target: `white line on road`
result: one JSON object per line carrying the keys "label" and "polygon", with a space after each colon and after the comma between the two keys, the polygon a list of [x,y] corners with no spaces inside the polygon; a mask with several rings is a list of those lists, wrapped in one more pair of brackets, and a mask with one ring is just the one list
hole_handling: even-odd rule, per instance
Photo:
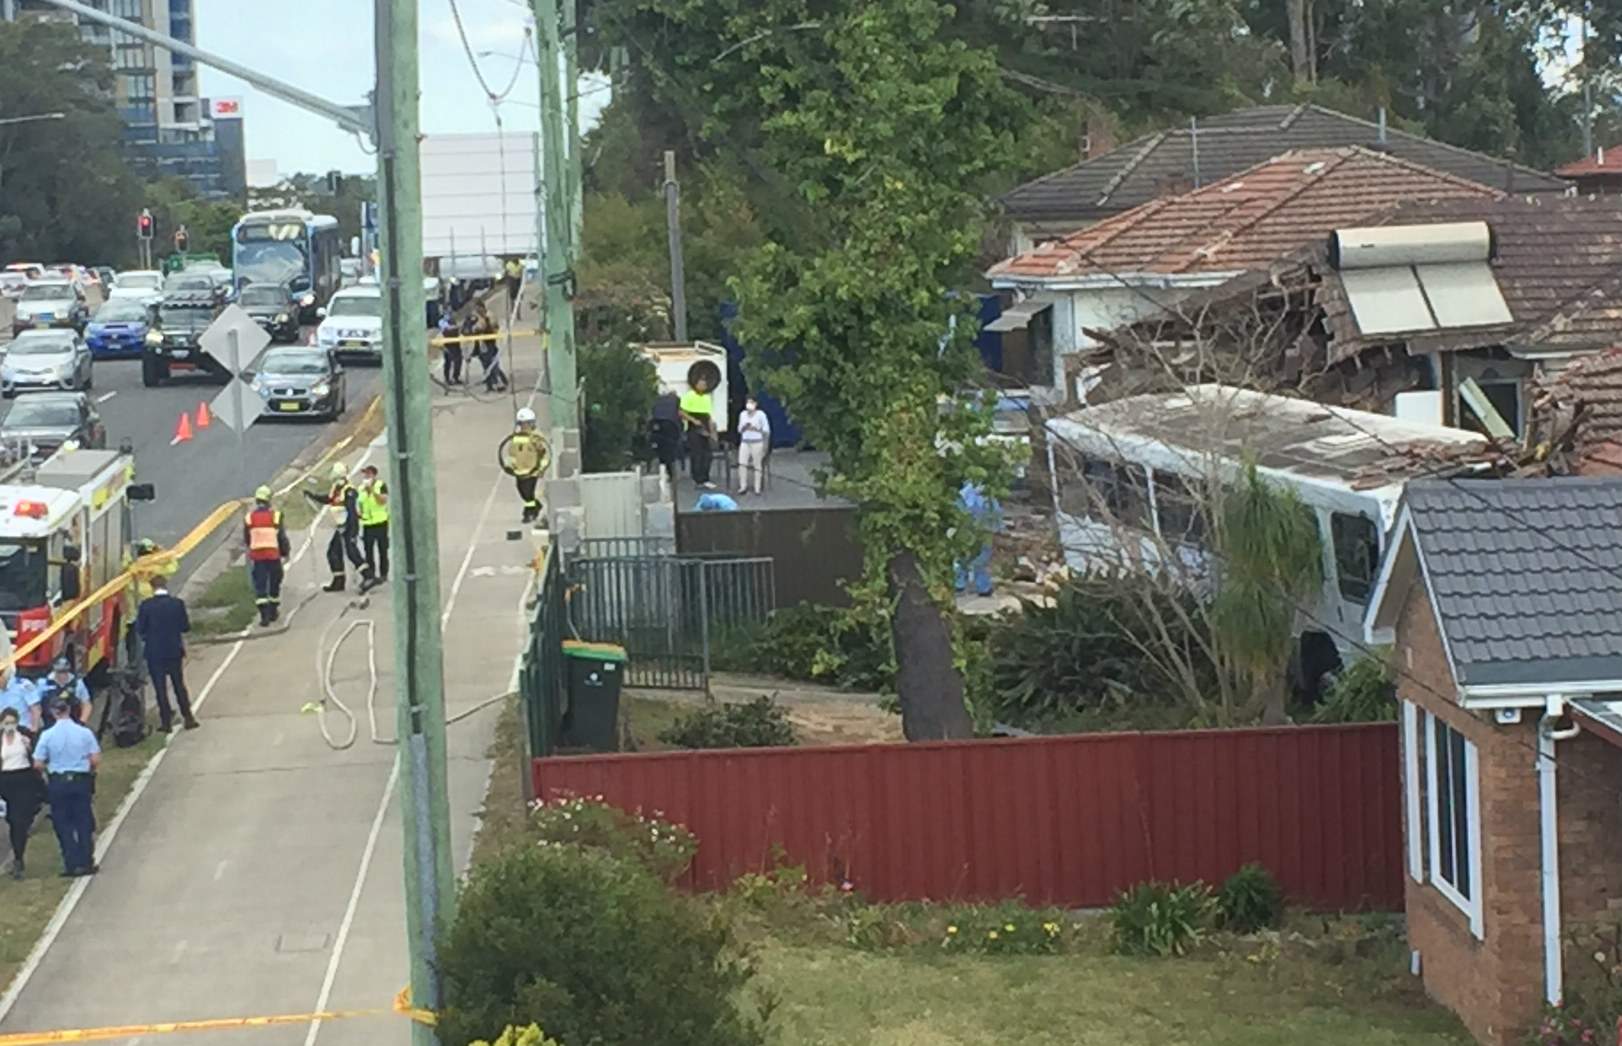
{"label": "white line on road", "polygon": [[96,398],[96,403],[104,403],[115,397],[118,394],[117,389],[106,393]]}

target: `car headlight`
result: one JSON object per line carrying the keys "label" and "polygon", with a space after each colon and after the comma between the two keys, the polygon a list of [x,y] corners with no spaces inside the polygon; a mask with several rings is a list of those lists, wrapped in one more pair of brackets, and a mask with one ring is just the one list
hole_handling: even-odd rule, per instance
{"label": "car headlight", "polygon": [[327,396],[331,390],[330,384],[326,381],[322,381],[313,385],[310,391],[313,396],[318,398]]}
{"label": "car headlight", "polygon": [[265,385],[262,377],[256,375],[251,382],[251,388],[262,395],[265,391]]}
{"label": "car headlight", "polygon": [[336,344],[336,336],[333,332],[323,330],[318,332],[318,338],[321,344],[326,345]]}
{"label": "car headlight", "polygon": [[284,324],[289,322],[290,318],[289,314],[285,312],[277,314],[274,321],[278,324]]}
{"label": "car headlight", "polygon": [[163,334],[159,331],[149,331],[145,337],[145,343],[149,345],[161,345],[163,341]]}

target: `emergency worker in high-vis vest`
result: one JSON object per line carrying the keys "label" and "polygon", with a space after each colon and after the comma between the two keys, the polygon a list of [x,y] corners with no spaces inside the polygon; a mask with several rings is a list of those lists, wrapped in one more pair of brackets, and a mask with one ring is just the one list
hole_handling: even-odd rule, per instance
{"label": "emergency worker in high-vis vest", "polygon": [[522,523],[535,522],[542,513],[543,505],[537,493],[537,486],[545,471],[549,460],[549,449],[545,440],[536,429],[537,421],[535,412],[530,407],[522,407],[515,414],[515,430],[498,446],[498,462],[503,470],[514,477],[518,494],[522,503]]}
{"label": "emergency worker in high-vis vest", "polygon": [[268,486],[260,486],[255,492],[255,503],[244,519],[244,534],[256,603],[261,626],[267,626],[278,620],[285,561],[290,554],[290,543],[286,533],[281,512],[271,506],[272,492]]}
{"label": "emergency worker in high-vis vest", "polygon": [[357,505],[360,521],[365,560],[374,584],[380,584],[387,581],[389,572],[389,496],[387,483],[379,478],[379,469],[374,465],[368,465],[360,470],[361,483],[357,489]]}

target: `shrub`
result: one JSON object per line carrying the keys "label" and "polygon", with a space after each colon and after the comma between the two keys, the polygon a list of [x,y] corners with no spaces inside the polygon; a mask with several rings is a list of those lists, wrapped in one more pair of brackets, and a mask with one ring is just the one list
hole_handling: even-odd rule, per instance
{"label": "shrub", "polygon": [[725,703],[707,706],[680,716],[674,724],[659,733],[659,740],[686,749],[710,749],[791,746],[798,742],[786,712],[768,697],[762,696],[745,703]]}
{"label": "shrub", "polygon": [[1395,720],[1397,715],[1396,684],[1388,658],[1383,653],[1364,656],[1337,675],[1328,689],[1324,701],[1313,715],[1313,721],[1319,723],[1351,723]]}
{"label": "shrub", "polygon": [[763,672],[800,680],[821,682],[852,689],[882,692],[893,690],[895,667],[888,617],[877,610],[806,604],[773,611],[763,629],[751,637],[747,650],[732,653],[727,662],[745,670]]}
{"label": "shrub", "polygon": [[1115,950],[1123,954],[1170,956],[1182,956],[1201,941],[1211,921],[1214,905],[1209,887],[1199,882],[1187,885],[1171,884],[1151,881],[1142,883],[1123,893],[1110,911]]}
{"label": "shrub", "polygon": [[579,377],[584,384],[582,463],[585,472],[619,471],[630,467],[640,447],[646,443],[646,434],[658,388],[655,368],[628,342],[618,338],[580,345],[578,356]]}
{"label": "shrub", "polygon": [[1590,1046],[1613,1041],[1622,1018],[1622,924],[1597,923],[1580,927],[1568,935],[1566,952],[1573,958],[1568,960],[1562,1005],[1547,1008],[1543,1017],[1526,1041],[1534,1046]]}
{"label": "shrub", "polygon": [[1277,926],[1283,914],[1283,892],[1271,873],[1257,862],[1242,867],[1226,880],[1217,896],[1217,907],[1223,927],[1238,933],[1247,934]]}
{"label": "shrub", "polygon": [[675,894],[637,865],[590,848],[538,845],[511,849],[474,868],[460,896],[454,922],[442,940],[439,955],[446,1003],[439,1024],[443,1042],[468,1043],[544,1015],[547,1032],[565,1046],[762,1046],[765,1031],[741,1010],[740,999],[753,974],[738,954],[728,928],[695,901]]}
{"label": "shrub", "polygon": [[562,1046],[557,1041],[545,1035],[537,1024],[532,1024],[522,1029],[511,1026],[505,1029],[493,1044],[481,1040],[470,1044],[470,1046]]}
{"label": "shrub", "polygon": [[697,838],[683,826],[652,817],[630,813],[596,799],[574,796],[563,796],[549,801],[539,800],[532,804],[530,818],[540,843],[551,845],[567,845],[602,851],[612,857],[633,862],[663,882],[672,881],[686,871],[697,849]]}
{"label": "shrub", "polygon": [[857,904],[844,914],[845,941],[852,947],[869,951],[890,951],[911,947],[925,947],[951,953],[1003,955],[1057,954],[1072,945],[1076,939],[1075,928],[1060,909],[1034,909],[1016,901],[993,904],[938,905],[911,903],[884,905]]}

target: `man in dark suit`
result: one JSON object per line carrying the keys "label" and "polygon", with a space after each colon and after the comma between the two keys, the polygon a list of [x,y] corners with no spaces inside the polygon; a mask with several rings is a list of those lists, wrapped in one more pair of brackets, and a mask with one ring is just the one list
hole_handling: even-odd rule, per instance
{"label": "man in dark suit", "polygon": [[173,713],[168,698],[168,686],[172,683],[185,728],[194,729],[200,725],[193,715],[183,675],[185,653],[184,636],[190,628],[185,602],[167,591],[167,579],[159,575],[152,579],[153,595],[142,602],[137,613],[136,630],[141,640],[154,688],[160,715],[160,732],[168,733],[172,728]]}

